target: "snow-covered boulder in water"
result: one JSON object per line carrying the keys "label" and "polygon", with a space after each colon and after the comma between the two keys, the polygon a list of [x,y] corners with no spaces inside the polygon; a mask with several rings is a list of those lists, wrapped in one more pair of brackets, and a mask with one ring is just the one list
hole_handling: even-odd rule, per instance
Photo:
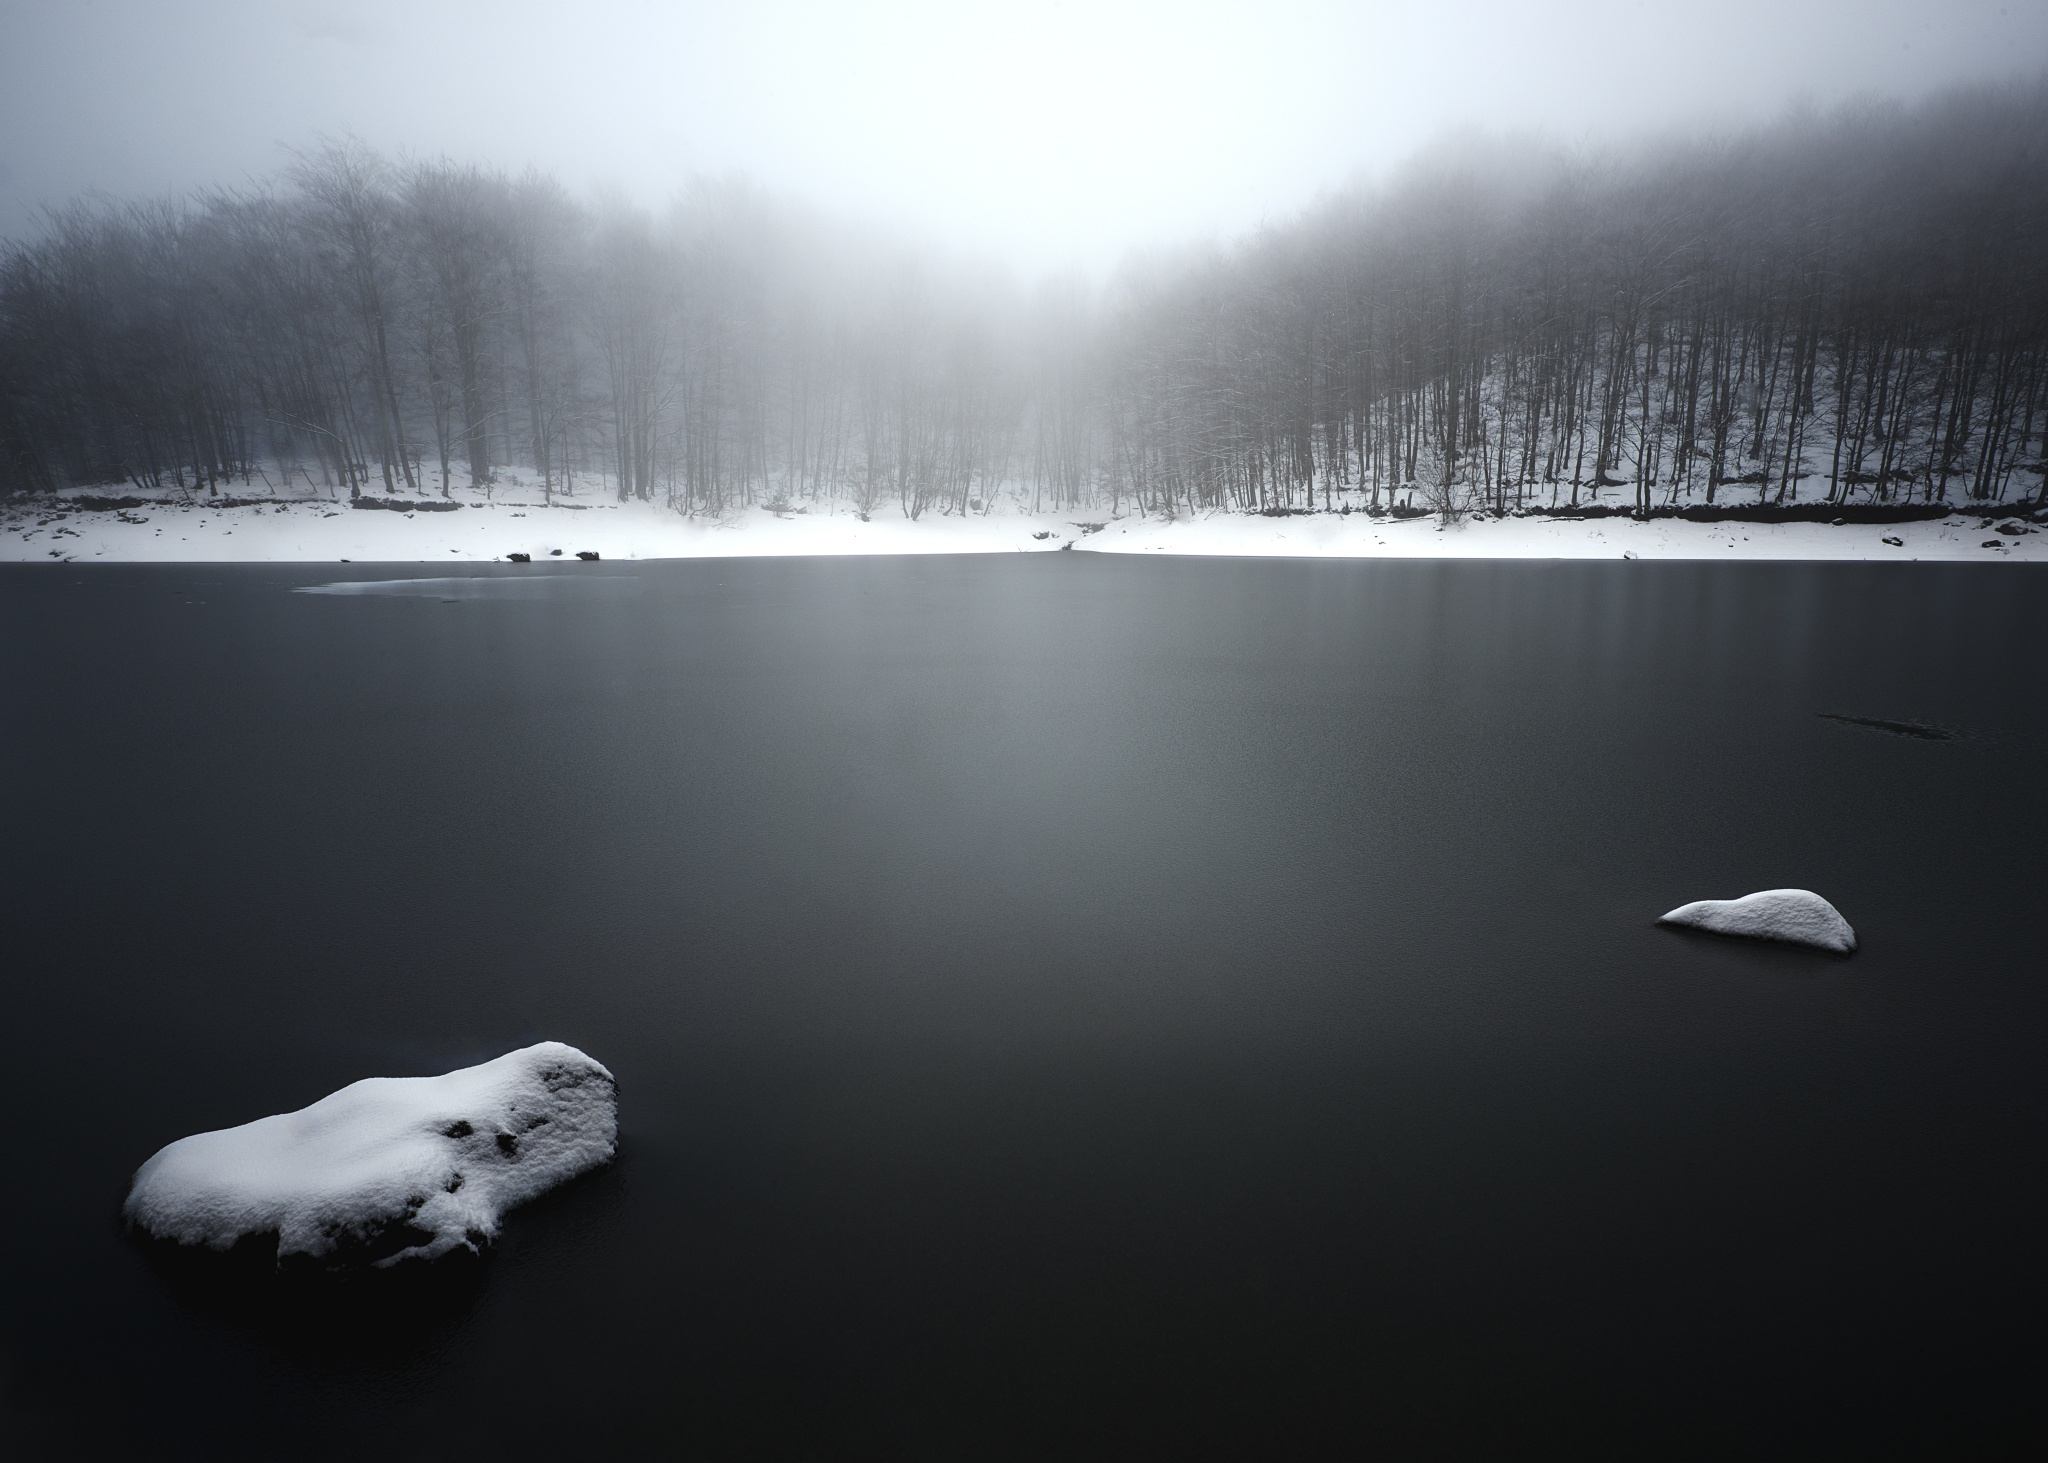
{"label": "snow-covered boulder in water", "polygon": [[1807,890],[1778,889],[1756,892],[1735,900],[1706,900],[1691,902],[1664,914],[1658,922],[1696,928],[1714,933],[1801,944],[1848,955],[1858,947],[1853,928],[1827,900]]}
{"label": "snow-covered boulder in water", "polygon": [[548,1041],[443,1076],[360,1080],[301,1110],[177,1140],[159,1151],[136,1172],[124,1209],[129,1221],[160,1239],[227,1250],[246,1237],[275,1232],[279,1257],[367,1258],[384,1267],[408,1258],[436,1258],[460,1247],[475,1251],[498,1233],[502,1213],[612,1159],[616,1146],[616,1083],[607,1068],[572,1046]]}

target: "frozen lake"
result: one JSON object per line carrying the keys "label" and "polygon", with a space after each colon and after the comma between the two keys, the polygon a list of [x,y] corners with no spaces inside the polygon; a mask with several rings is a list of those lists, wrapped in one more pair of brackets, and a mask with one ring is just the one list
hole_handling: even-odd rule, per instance
{"label": "frozen lake", "polygon": [[[517,1456],[562,1444],[701,1457],[1305,1456],[1381,1443],[1398,1455],[1554,1439],[1625,1454],[1966,1440],[2041,1420],[2048,846],[2048,572],[2022,566],[1193,560],[1060,556],[534,565],[533,583],[311,594],[339,565],[0,567],[0,698],[9,1059],[1,1446],[56,1454],[413,1456],[475,1440]],[[444,1283],[282,1295],[163,1264],[121,1235],[117,1211],[131,1170],[169,1139],[304,1105],[358,1077],[443,1072],[546,1037],[579,1045],[619,1076],[621,1161],[510,1217],[495,1255]],[[1820,890],[1855,926],[1852,960],[1657,928],[1674,905],[1787,885]],[[422,573],[352,565],[354,582]]]}

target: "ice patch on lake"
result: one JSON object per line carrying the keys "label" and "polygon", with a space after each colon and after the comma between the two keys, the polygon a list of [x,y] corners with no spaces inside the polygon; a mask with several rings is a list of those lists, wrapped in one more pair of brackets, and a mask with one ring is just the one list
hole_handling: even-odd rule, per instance
{"label": "ice patch on lake", "polygon": [[637,591],[637,575],[567,573],[454,576],[341,581],[296,587],[294,593],[329,596],[371,596],[432,598],[446,600],[576,597],[633,593]]}
{"label": "ice patch on lake", "polygon": [[1705,900],[1688,903],[1661,916],[1660,923],[1696,928],[1714,933],[1800,944],[1847,954],[1857,949],[1857,938],[1851,926],[1829,902],[1813,892],[1797,889],[1776,889],[1753,893],[1735,900]]}
{"label": "ice patch on lake", "polygon": [[123,1211],[131,1222],[157,1238],[226,1251],[248,1236],[277,1233],[277,1256],[357,1258],[385,1267],[407,1258],[436,1258],[460,1247],[475,1251],[498,1233],[502,1213],[612,1159],[616,1146],[616,1083],[607,1068],[572,1046],[548,1041],[443,1076],[360,1080],[301,1110],[178,1140],[157,1152],[136,1173]]}

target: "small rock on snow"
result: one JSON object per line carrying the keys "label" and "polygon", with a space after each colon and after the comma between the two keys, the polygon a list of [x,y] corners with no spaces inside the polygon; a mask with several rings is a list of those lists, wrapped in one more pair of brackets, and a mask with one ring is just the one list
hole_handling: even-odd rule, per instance
{"label": "small rock on snow", "polygon": [[1847,954],[1858,948],[1854,929],[1828,901],[1808,890],[1776,889],[1753,893],[1735,900],[1705,900],[1688,903],[1661,916],[1658,922],[1700,929],[1712,933],[1800,944]]}

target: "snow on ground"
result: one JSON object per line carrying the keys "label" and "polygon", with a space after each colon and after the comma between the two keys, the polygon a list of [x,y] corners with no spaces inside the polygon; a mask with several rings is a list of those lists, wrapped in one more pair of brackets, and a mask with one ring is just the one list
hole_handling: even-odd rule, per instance
{"label": "snow on ground", "polygon": [[864,522],[845,505],[811,504],[793,512],[750,507],[721,517],[686,517],[655,503],[619,503],[592,490],[547,507],[536,489],[512,487],[493,496],[457,489],[455,511],[351,510],[346,501],[312,496],[230,508],[168,500],[118,512],[21,503],[0,509],[0,562],[254,561],[459,563],[595,553],[606,560],[752,556],[1047,552],[1059,551],[1228,556],[1439,558],[1694,559],[2048,561],[2048,528],[2011,513],[1960,513],[1945,520],[1892,525],[1697,523],[1680,520],[1489,518],[1441,526],[1434,518],[1398,519],[1331,513],[1271,518],[1228,512],[1172,519],[1099,509],[1036,513],[1004,509],[962,517],[929,512],[914,522],[889,505]]}
{"label": "snow on ground", "polygon": [[497,1233],[503,1212],[611,1159],[616,1141],[615,1081],[607,1069],[572,1046],[546,1041],[474,1067],[428,1078],[372,1078],[358,1081],[299,1111],[178,1140],[159,1151],[137,1171],[124,1209],[129,1220],[157,1238],[227,1250],[247,1236],[276,1233],[278,1256],[371,1258],[384,1267],[406,1258],[435,1258],[462,1246],[474,1251]]}
{"label": "snow on ground", "polygon": [[1802,944],[1848,955],[1857,948],[1857,939],[1851,926],[1829,902],[1808,890],[1776,889],[1753,893],[1735,900],[1705,900],[1688,903],[1661,916],[1658,922],[1700,929],[1713,933]]}

